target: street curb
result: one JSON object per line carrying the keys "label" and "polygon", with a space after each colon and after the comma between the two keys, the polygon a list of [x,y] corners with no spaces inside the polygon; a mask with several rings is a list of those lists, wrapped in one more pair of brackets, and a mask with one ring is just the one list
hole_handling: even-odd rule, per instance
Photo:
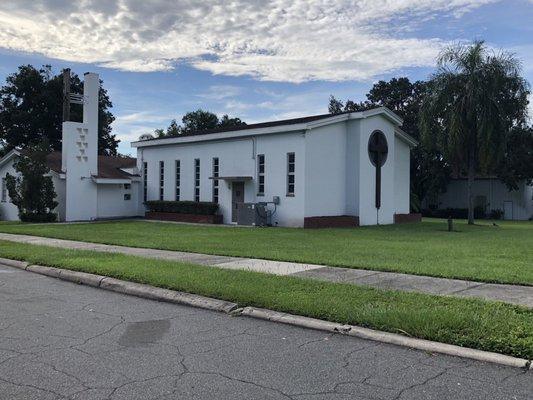
{"label": "street curb", "polygon": [[351,325],[343,324],[259,308],[251,307],[238,308],[238,304],[225,301],[188,293],[175,291],[94,274],[38,265],[33,265],[20,261],[0,258],[0,263],[9,266],[67,281],[143,298],[222,312],[232,316],[243,316],[317,330],[340,334],[385,343],[431,352],[524,369],[533,369],[532,361],[492,352],[485,351],[405,336]]}
{"label": "street curb", "polygon": [[3,258],[0,258],[0,264],[2,264],[13,267],[25,270],[29,264],[29,263],[22,261],[15,260]]}
{"label": "street curb", "polygon": [[125,294],[158,301],[195,307],[215,311],[223,312],[229,314],[238,308],[236,303],[225,301],[188,293],[160,288],[149,285],[120,280],[114,278],[82,272],[38,265],[29,265],[28,263],[0,258],[0,264],[6,265],[58,279]]}
{"label": "street curb", "polygon": [[411,348],[428,352],[437,353],[485,362],[498,364],[523,369],[533,369],[532,360],[528,360],[496,353],[437,342],[422,339],[412,338],[397,334],[374,330],[356,326],[337,323],[306,317],[264,309],[252,307],[246,307],[240,312],[243,316],[318,330],[334,333],[338,333],[363,339],[376,341]]}

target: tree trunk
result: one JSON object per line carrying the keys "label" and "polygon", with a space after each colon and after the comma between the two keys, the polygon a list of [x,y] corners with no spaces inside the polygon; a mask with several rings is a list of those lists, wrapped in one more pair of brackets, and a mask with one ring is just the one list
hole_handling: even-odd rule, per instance
{"label": "tree trunk", "polygon": [[475,177],[475,165],[474,154],[471,150],[468,159],[468,174],[467,179],[468,215],[468,224],[473,226],[474,222],[474,208],[472,191]]}

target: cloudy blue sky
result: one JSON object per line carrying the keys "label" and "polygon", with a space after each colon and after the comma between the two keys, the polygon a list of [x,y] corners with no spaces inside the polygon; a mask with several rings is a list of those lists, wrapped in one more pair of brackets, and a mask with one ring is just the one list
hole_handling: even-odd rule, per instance
{"label": "cloudy blue sky", "polygon": [[413,79],[426,79],[433,69],[435,58],[441,48],[451,42],[485,39],[490,46],[514,52],[523,62],[523,75],[533,83],[533,0],[234,0],[230,1],[162,0],[147,1],[127,0],[112,1],[96,0],[3,0],[0,4],[0,83],[21,64],[51,64],[56,71],[67,66],[79,74],[90,71],[99,73],[113,101],[115,116],[114,131],[121,140],[120,151],[125,154],[132,153],[129,142],[158,127],[166,127],[172,118],[180,119],[185,112],[199,108],[240,117],[248,123],[327,112],[328,95],[360,101],[375,80],[407,75]]}

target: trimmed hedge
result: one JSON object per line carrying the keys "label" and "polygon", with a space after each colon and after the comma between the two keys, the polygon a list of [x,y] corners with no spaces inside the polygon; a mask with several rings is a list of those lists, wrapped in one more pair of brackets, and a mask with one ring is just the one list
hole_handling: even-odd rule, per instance
{"label": "trimmed hedge", "polygon": [[19,212],[19,217],[22,222],[30,222],[41,223],[56,222],[57,220],[57,214],[52,212],[39,213],[25,212],[21,212],[20,214]]}
{"label": "trimmed hedge", "polygon": [[175,213],[184,214],[207,215],[215,215],[219,207],[217,203],[207,202],[181,201],[161,201],[147,201],[145,204],[150,212],[158,212]]}

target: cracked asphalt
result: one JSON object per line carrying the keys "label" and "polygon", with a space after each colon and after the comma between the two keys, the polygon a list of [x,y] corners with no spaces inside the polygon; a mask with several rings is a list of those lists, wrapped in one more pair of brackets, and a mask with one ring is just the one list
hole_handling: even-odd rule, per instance
{"label": "cracked asphalt", "polygon": [[241,317],[231,317],[220,313],[156,302],[74,284],[0,265],[0,399],[232,399],[279,399],[320,400],[343,399],[533,399],[533,374],[522,370],[427,353],[384,344]]}

